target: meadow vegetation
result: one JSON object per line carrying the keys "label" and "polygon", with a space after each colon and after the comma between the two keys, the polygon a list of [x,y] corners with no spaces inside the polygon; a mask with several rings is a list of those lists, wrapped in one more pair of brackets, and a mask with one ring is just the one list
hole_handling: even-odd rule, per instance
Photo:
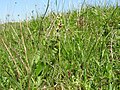
{"label": "meadow vegetation", "polygon": [[33,16],[31,21],[26,20],[22,22],[6,23],[0,25],[0,90],[120,90],[120,6],[86,6],[86,7],[76,10],[69,11],[62,13],[51,12],[43,18],[42,16],[37,16],[35,19]]}

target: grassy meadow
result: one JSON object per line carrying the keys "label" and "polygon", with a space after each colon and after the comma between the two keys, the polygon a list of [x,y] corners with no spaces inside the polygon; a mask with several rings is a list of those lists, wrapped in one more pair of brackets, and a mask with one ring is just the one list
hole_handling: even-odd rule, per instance
{"label": "grassy meadow", "polygon": [[72,10],[62,13],[51,12],[44,17],[40,16],[34,17],[30,20],[26,20],[21,22],[17,22],[11,23],[12,22],[1,24],[0,27],[0,90],[120,90],[120,6],[102,6],[104,7],[96,6],[87,6],[78,10]]}

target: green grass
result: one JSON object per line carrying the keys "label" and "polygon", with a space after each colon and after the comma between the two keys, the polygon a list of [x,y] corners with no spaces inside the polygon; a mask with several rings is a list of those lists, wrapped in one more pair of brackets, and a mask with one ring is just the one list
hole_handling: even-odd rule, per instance
{"label": "green grass", "polygon": [[52,12],[43,19],[42,17],[33,18],[32,20],[28,21],[19,22],[2,24],[0,27],[1,28],[0,33],[0,90],[119,90],[120,88],[120,7],[116,6],[116,7],[111,6],[107,7],[91,6],[87,6],[89,7],[84,8],[80,11],[75,10],[64,13],[57,13]]}

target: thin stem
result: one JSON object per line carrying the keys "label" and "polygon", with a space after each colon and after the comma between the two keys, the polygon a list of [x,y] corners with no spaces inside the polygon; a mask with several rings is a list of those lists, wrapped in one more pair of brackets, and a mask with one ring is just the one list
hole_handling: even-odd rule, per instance
{"label": "thin stem", "polygon": [[[21,35],[22,42],[24,49],[26,62],[28,66],[28,68],[29,68],[29,64],[27,54],[27,50],[24,39],[22,31],[22,25],[20,21],[20,25]],[[31,69],[29,69],[29,70],[30,70]]]}
{"label": "thin stem", "polygon": [[10,56],[11,57],[16,69],[16,74],[17,72],[16,78],[19,79],[20,75],[19,68],[18,70],[17,61],[16,63],[15,59],[12,54],[8,47],[3,39],[2,38],[2,43],[3,43],[6,49]]}

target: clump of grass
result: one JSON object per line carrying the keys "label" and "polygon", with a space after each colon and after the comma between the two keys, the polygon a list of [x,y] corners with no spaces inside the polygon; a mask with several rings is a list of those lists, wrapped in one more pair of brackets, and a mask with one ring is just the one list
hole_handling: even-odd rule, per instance
{"label": "clump of grass", "polygon": [[[6,23],[0,32],[0,64],[0,89],[5,90],[15,89],[14,90],[20,89],[37,90],[41,89],[46,90],[46,89],[50,90],[54,89],[59,90],[68,89],[79,90],[77,89],[88,90],[92,89],[94,90],[98,89],[103,90],[101,89],[110,90],[118,90],[120,87],[120,57],[120,49],[119,51],[120,45],[120,7],[116,6],[117,7],[111,7],[113,6],[107,7],[89,6],[84,8],[79,12],[76,10],[65,13],[51,13],[45,17],[43,22],[43,17],[37,17],[37,19],[33,19],[29,21],[20,22],[16,23]],[[38,34],[38,29],[39,31],[40,34]],[[40,29],[41,23],[42,25]]]}

